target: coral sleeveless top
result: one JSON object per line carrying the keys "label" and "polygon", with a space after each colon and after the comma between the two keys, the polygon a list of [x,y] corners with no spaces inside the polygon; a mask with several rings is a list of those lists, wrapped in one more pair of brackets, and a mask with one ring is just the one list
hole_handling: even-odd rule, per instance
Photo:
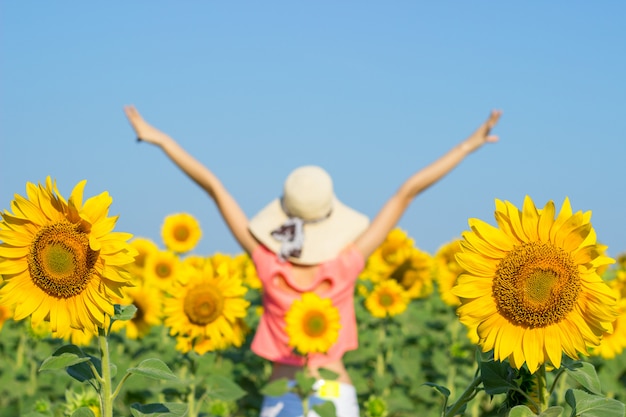
{"label": "coral sleeveless top", "polygon": [[[289,339],[285,331],[285,316],[293,301],[299,299],[302,293],[313,291],[326,281],[323,291],[315,291],[320,297],[330,298],[334,306],[339,310],[341,327],[338,339],[326,354],[317,353],[309,355],[308,364],[319,366],[341,359],[345,352],[358,348],[358,342],[354,304],[354,290],[356,281],[365,264],[365,259],[355,246],[349,246],[335,258],[320,265],[316,276],[309,286],[304,287],[298,286],[293,280],[290,262],[281,262],[278,256],[260,244],[251,256],[256,268],[257,274],[263,285],[263,303],[264,311],[251,346],[252,351],[258,355],[273,362],[299,366],[304,365],[304,358],[293,351],[288,345]],[[280,279],[295,291],[287,291],[279,286]]]}

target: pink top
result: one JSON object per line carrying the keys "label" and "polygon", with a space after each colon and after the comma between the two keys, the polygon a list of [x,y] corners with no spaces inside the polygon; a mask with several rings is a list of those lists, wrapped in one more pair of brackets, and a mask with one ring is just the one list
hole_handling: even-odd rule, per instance
{"label": "pink top", "polygon": [[[304,365],[304,357],[295,353],[288,344],[289,338],[285,331],[285,315],[294,300],[299,299],[302,293],[312,291],[325,281],[329,284],[322,292],[316,293],[321,297],[330,298],[334,306],[339,310],[341,327],[337,341],[326,354],[315,353],[309,356],[309,364],[319,366],[341,359],[345,352],[358,348],[357,328],[354,307],[354,286],[359,274],[365,266],[365,259],[355,246],[349,246],[334,259],[321,264],[317,275],[310,285],[301,288],[293,281],[290,262],[280,262],[279,257],[261,244],[251,255],[258,275],[263,284],[263,301],[264,311],[251,346],[252,351],[258,355],[271,361],[291,365]],[[276,283],[282,276],[286,284],[295,291],[287,292]]]}

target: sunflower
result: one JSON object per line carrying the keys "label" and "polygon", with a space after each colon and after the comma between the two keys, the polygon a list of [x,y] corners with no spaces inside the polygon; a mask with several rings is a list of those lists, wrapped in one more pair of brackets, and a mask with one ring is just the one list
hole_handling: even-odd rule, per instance
{"label": "sunflower", "polygon": [[375,284],[390,279],[396,280],[406,291],[411,298],[420,298],[428,296],[432,291],[432,256],[427,253],[416,248],[413,240],[402,229],[394,228],[387,236],[385,240],[368,259],[366,267],[360,275],[360,279],[367,279]]}
{"label": "sunflower", "polygon": [[395,316],[404,312],[407,308],[410,298],[408,294],[400,284],[393,280],[388,280],[377,284],[365,300],[365,305],[368,310],[375,317],[382,318]]}
{"label": "sunflower", "polygon": [[450,291],[455,284],[458,277],[463,271],[456,259],[456,254],[461,251],[460,239],[456,239],[441,246],[436,253],[434,257],[434,276],[438,286],[438,290],[441,298],[444,303],[450,306],[458,306],[460,302],[459,298]]}
{"label": "sunflower", "polygon": [[186,272],[190,269],[180,259],[176,253],[166,250],[159,250],[150,254],[146,257],[143,275],[145,284],[165,290],[171,286],[176,280],[185,279]]}
{"label": "sunflower", "polygon": [[143,273],[145,265],[146,259],[149,255],[159,250],[157,244],[151,240],[147,238],[137,237],[130,241],[131,246],[137,250],[137,255],[131,267],[129,268],[133,274],[133,278],[138,278],[141,282],[143,279]]}
{"label": "sunflower", "polygon": [[339,329],[341,328],[339,311],[328,298],[321,298],[316,294],[311,292],[303,293],[301,298],[294,301],[285,316],[286,332],[289,338],[289,346],[293,347],[300,353],[304,355],[311,353],[324,353],[328,351],[336,341],[339,335]]}
{"label": "sunflower", "polygon": [[494,360],[508,360],[517,370],[525,364],[533,374],[541,364],[548,362],[559,369],[563,352],[576,360],[580,353],[587,354],[588,348],[599,345],[603,333],[611,331],[613,322],[617,316],[615,296],[596,271],[598,267],[612,263],[612,259],[603,255],[596,242],[596,234],[590,223],[591,212],[573,212],[567,197],[557,217],[554,202],[548,202],[543,209],[537,209],[528,195],[521,211],[509,202],[496,200],[496,217],[498,228],[476,219],[469,219],[470,230],[463,233],[462,252],[457,255],[458,262],[466,272],[459,277],[452,293],[461,298],[461,305],[457,311],[461,321],[471,329],[475,328],[483,351],[493,351]]}
{"label": "sunflower", "polygon": [[167,249],[180,254],[188,252],[195,248],[202,235],[200,226],[196,218],[187,213],[179,213],[166,216],[161,231],[161,235],[164,243]]}
{"label": "sunflower", "polygon": [[20,320],[30,316],[35,326],[42,321],[49,321],[53,332],[66,333],[72,328],[93,333],[104,327],[108,317],[114,314],[112,295],[122,296],[124,288],[131,285],[131,277],[124,267],[133,262],[136,252],[128,242],[132,235],[113,231],[118,216],[107,217],[112,200],[108,193],[104,192],[83,202],[83,191],[87,181],[81,181],[76,185],[67,201],[59,193],[56,182],[47,177],[45,185],[26,184],[27,198],[17,195],[12,203],[13,214],[5,211],[0,222],[0,259],[0,275],[4,275],[4,283],[0,291],[0,302],[11,307],[15,306],[14,319]]}
{"label": "sunflower", "polygon": [[238,278],[230,276],[226,267],[214,269],[208,264],[204,269],[194,269],[184,280],[174,283],[169,292],[169,296],[164,301],[165,326],[170,328],[170,335],[188,338],[192,341],[207,338],[218,347],[230,343],[234,335],[233,327],[237,319],[245,317],[249,303],[244,297],[247,291]]}

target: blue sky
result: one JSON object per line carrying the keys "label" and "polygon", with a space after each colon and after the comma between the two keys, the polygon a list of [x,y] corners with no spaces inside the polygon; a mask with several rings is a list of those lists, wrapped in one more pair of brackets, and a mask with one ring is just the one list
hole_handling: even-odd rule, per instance
{"label": "blue sky", "polygon": [[493,224],[494,199],[508,200],[519,207],[527,194],[540,206],[552,199],[559,208],[567,195],[575,210],[590,211],[599,240],[608,246],[610,256],[626,252],[624,161],[626,153],[626,25],[626,3],[617,1],[593,2],[396,1],[236,2],[203,1],[23,2],[2,1],[0,11],[0,209],[8,209],[15,193],[25,195],[25,182],[42,182],[50,174],[66,197],[77,182],[87,179],[86,198],[106,190],[114,197],[110,213],[120,215],[116,229],[160,241],[160,227],[166,215],[183,211],[198,217],[204,233],[196,254],[240,253],[209,198],[153,146],[136,142],[121,108],[134,103],[147,119],[174,137],[219,176],[250,217],[281,192],[284,177],[299,164],[319,164],[332,174],[339,199],[372,217],[404,179],[445,152],[472,131],[494,107],[505,111],[495,131],[502,140],[473,154],[443,180],[417,198],[399,223],[421,249],[432,252],[467,229],[467,219],[476,217]]}

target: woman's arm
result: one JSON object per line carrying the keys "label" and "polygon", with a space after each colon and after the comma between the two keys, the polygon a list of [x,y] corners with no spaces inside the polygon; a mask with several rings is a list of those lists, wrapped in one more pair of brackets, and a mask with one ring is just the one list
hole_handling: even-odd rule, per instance
{"label": "woman's arm", "polygon": [[436,182],[458,165],[465,157],[480,147],[485,143],[498,141],[498,137],[490,134],[491,129],[495,126],[501,115],[501,111],[493,110],[489,117],[475,132],[462,142],[457,145],[440,158],[426,167],[412,175],[385,204],[369,226],[355,242],[356,246],[366,258],[383,242],[387,235],[396,225],[414,197]]}
{"label": "woman's arm", "polygon": [[256,240],[248,230],[248,221],[247,217],[238,204],[215,175],[186,151],[171,137],[147,123],[138,112],[134,106],[125,106],[124,111],[139,140],[151,143],[161,148],[170,159],[186,174],[212,197],[228,227],[237,241],[247,253],[251,254],[259,243]]}

